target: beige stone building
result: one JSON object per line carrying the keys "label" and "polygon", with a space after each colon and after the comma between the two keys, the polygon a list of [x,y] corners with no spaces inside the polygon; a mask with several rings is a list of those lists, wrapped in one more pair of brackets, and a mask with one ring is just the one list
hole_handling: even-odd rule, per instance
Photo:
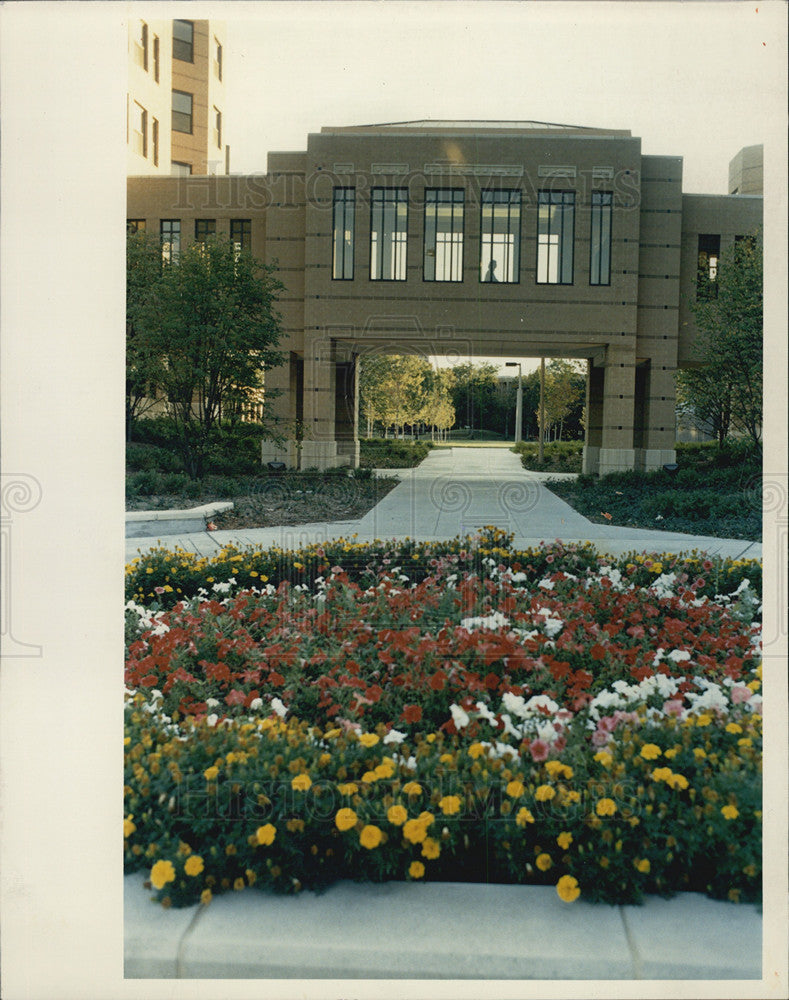
{"label": "beige stone building", "polygon": [[130,19],[128,32],[129,60],[127,103],[127,174],[132,175],[153,175],[227,173],[229,169],[229,149],[225,133],[225,87],[224,80],[225,26],[222,22],[203,20],[146,20]]}
{"label": "beige stone building", "polygon": [[[627,131],[525,122],[472,122],[452,121],[327,128],[309,136],[304,152],[269,154],[268,173],[257,176],[134,178],[129,179],[128,215],[167,240],[192,240],[207,230],[233,237],[265,261],[276,261],[285,290],[279,301],[288,364],[267,374],[267,386],[284,390],[277,403],[289,427],[302,426],[301,465],[321,468],[358,462],[358,368],[367,354],[413,351],[429,356],[570,357],[587,360],[587,426],[583,467],[590,472],[655,468],[675,458],[675,370],[693,362],[694,327],[690,305],[696,295],[714,293],[719,253],[733,240],[758,230],[762,215],[761,197],[682,195],[682,158],[641,155],[641,140]],[[264,457],[296,462],[295,442]]]}

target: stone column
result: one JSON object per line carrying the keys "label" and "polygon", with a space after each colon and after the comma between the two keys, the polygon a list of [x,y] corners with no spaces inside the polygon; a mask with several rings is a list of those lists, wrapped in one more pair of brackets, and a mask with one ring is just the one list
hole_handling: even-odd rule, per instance
{"label": "stone column", "polygon": [[632,470],[635,466],[634,428],[635,378],[635,359],[631,351],[618,351],[608,347],[606,354],[602,414],[602,438],[599,456],[598,472],[601,476],[610,472]]}
{"label": "stone column", "polygon": [[604,382],[604,368],[596,365],[590,359],[587,363],[586,406],[586,427],[582,469],[585,474],[597,474],[599,466],[599,455],[602,442],[603,402]]}
{"label": "stone column", "polygon": [[336,370],[335,427],[338,456],[347,457],[351,468],[359,468],[360,450],[358,431],[359,388],[358,383],[358,356],[354,354],[349,361],[338,362]]}
{"label": "stone column", "polygon": [[668,367],[648,363],[638,370],[643,372],[642,378],[637,380],[637,388],[644,391],[637,394],[641,398],[640,431],[635,442],[636,452],[636,467],[644,471],[651,471],[676,461],[675,433],[675,394],[674,371]]}
{"label": "stone column", "polygon": [[309,337],[305,335],[304,380],[304,439],[302,444],[301,465],[302,469],[315,468],[321,470],[347,463],[338,458],[335,428],[336,366],[336,350],[334,342],[324,335]]}

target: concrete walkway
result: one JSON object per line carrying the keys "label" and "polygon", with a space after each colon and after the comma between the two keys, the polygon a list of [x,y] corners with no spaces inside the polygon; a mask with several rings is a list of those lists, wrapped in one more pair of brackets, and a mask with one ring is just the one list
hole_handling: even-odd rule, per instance
{"label": "concrete walkway", "polygon": [[[256,529],[241,529],[126,539],[126,561],[160,543],[209,556],[230,542],[239,545],[273,546],[292,549],[307,543],[356,534],[359,541],[408,537],[420,540],[450,539],[491,524],[514,534],[514,547],[521,549],[560,539],[565,542],[592,541],[600,551],[614,556],[631,550],[673,553],[694,550],[736,558],[762,558],[762,543],[594,524],[548,490],[544,484],[550,475],[524,471],[517,455],[504,448],[453,448],[433,450],[417,468],[397,471],[401,483],[361,519]],[[349,490],[353,488],[354,480],[348,479]]]}
{"label": "concrete walkway", "polygon": [[584,902],[562,903],[552,887],[450,883],[389,883],[370,885],[342,882],[319,894],[307,891],[291,897],[253,890],[217,896],[209,905],[167,910],[153,902],[139,875],[125,877],[125,977],[129,979],[168,978],[172,979],[573,980],[759,980],[762,976],[762,919],[757,906],[714,901],[697,893],[683,893],[670,900],[649,896],[642,906],[612,906]]}

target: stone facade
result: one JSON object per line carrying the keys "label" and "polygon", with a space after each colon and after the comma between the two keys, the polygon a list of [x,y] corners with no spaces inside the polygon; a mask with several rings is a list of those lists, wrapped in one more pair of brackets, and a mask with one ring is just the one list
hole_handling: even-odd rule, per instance
{"label": "stone facade", "polygon": [[[367,354],[417,352],[426,356],[569,357],[587,359],[587,432],[583,467],[589,472],[655,468],[675,459],[675,370],[692,362],[693,325],[689,305],[695,295],[700,250],[755,231],[761,224],[762,198],[682,195],[682,158],[641,155],[641,141],[626,131],[554,126],[527,122],[429,122],[326,129],[308,136],[306,152],[270,154],[266,175],[129,179],[128,217],[146,219],[148,232],[157,232],[161,219],[180,219],[185,240],[193,237],[195,219],[214,219],[219,235],[248,220],[251,250],[263,260],[276,262],[285,289],[278,304],[289,363],[267,374],[267,386],[283,390],[277,402],[281,418],[305,429],[300,444],[302,468],[358,463],[358,366]],[[294,444],[264,457],[295,462]],[[490,257],[497,258],[499,280],[488,281]]]}

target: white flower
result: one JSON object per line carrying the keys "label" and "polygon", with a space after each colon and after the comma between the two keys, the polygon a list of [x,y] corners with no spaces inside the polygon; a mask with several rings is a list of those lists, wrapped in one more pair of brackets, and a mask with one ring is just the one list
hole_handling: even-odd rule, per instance
{"label": "white flower", "polygon": [[467,713],[458,706],[454,704],[450,706],[450,710],[455,727],[459,730],[469,725],[470,719]]}
{"label": "white flower", "polygon": [[214,698],[207,698],[206,701],[206,707],[213,708],[219,706],[220,702]]}
{"label": "white flower", "polygon": [[460,626],[470,632],[476,629],[485,629],[494,630],[506,627],[510,624],[508,618],[499,612],[493,612],[489,615],[484,617],[475,617],[463,619],[460,623]]}
{"label": "white flower", "polygon": [[554,583],[548,578],[544,578],[543,580],[539,581],[538,586],[541,588],[548,590],[554,590]]}
{"label": "white flower", "polygon": [[[495,716],[484,702],[478,701],[476,705],[477,712],[479,716],[495,726],[498,724]],[[507,698],[507,695],[503,696]]]}
{"label": "white flower", "polygon": [[251,702],[249,707],[251,711],[256,711],[262,708],[263,702],[261,698],[257,697]]}
{"label": "white flower", "polygon": [[550,638],[552,638],[559,634],[562,630],[564,625],[563,621],[557,618],[546,618],[543,623],[543,627]]}
{"label": "white flower", "polygon": [[288,711],[288,709],[280,699],[275,697],[271,701],[271,707],[280,718],[284,718]]}
{"label": "white flower", "polygon": [[207,726],[212,728],[216,726],[218,721],[218,717],[217,714],[213,713],[206,718],[206,722]]}
{"label": "white flower", "polygon": [[507,711],[521,718],[526,718],[529,714],[526,710],[524,697],[516,695],[511,692],[505,692],[502,697],[502,702]]}
{"label": "white flower", "polygon": [[555,714],[559,709],[558,704],[546,695],[536,695],[529,699],[524,707],[524,711],[528,714],[534,714],[541,713],[544,709],[551,714]]}
{"label": "white flower", "polygon": [[519,739],[523,734],[522,730],[514,727],[510,715],[503,712],[501,716],[503,728],[505,733]]}
{"label": "white flower", "polygon": [[691,659],[691,655],[689,652],[675,649],[668,654],[668,658],[672,660],[677,663],[686,661]]}
{"label": "white flower", "polygon": [[510,578],[511,582],[516,583],[527,581],[528,577],[526,573],[520,572],[515,573],[511,573]]}
{"label": "white flower", "polygon": [[385,744],[401,744],[405,739],[407,735],[395,729],[391,729],[381,741]]}

